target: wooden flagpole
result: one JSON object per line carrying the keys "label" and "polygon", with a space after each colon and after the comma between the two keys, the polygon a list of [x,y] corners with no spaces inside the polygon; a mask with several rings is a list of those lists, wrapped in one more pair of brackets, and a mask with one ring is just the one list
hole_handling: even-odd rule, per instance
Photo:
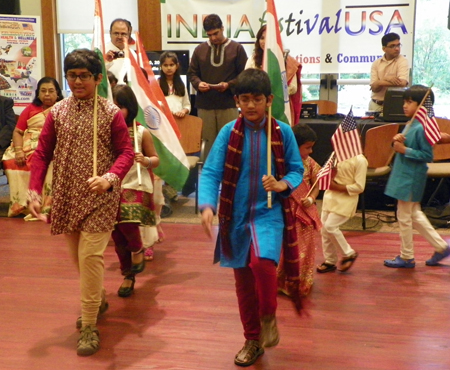
{"label": "wooden flagpole", "polygon": [[[271,130],[272,108],[273,107],[269,106],[267,122],[267,175],[270,176],[272,172],[272,168],[271,170],[272,164],[271,137],[272,135]],[[268,208],[272,208],[272,193],[270,190],[267,194],[267,200]]]}
{"label": "wooden flagpole", "polygon": [[[137,133],[138,135],[137,129],[136,120],[133,120],[133,131],[134,143],[134,147],[135,153],[139,152],[138,140]],[[141,173],[140,168],[140,164],[138,161],[137,166],[138,184],[139,188],[142,184]]]}
{"label": "wooden flagpole", "polygon": [[97,155],[98,147],[97,149],[98,135],[98,124],[97,126],[98,118],[98,88],[98,84],[95,89],[94,98],[94,107],[93,128],[93,177],[97,176]]}

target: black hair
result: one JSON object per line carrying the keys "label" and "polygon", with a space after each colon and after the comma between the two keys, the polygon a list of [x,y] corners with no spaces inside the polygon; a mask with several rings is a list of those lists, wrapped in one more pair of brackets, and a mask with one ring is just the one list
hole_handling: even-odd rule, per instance
{"label": "black hair", "polygon": [[221,18],[216,14],[209,14],[204,18],[203,23],[203,27],[206,32],[216,29],[220,29],[224,26],[223,25]]}
{"label": "black hair", "polygon": [[44,77],[39,80],[36,90],[34,99],[31,103],[37,106],[42,106],[43,102],[38,97],[40,89],[42,84],[47,83],[51,83],[54,85],[57,95],[57,100],[55,101],[59,101],[64,98],[59,84],[54,78],[50,77]]}
{"label": "black hair", "polygon": [[107,75],[110,85],[114,84],[114,86],[118,83],[118,79],[116,77],[113,72],[109,71],[107,71]]}
{"label": "black hair", "polygon": [[256,38],[254,50],[254,59],[256,67],[261,68],[262,68],[263,60],[263,55],[264,51],[261,46],[260,44],[260,40],[264,32],[265,30],[266,32],[267,25],[263,25],[259,30],[257,33]]}
{"label": "black hair", "polygon": [[388,43],[396,40],[400,40],[400,36],[396,33],[389,33],[385,35],[382,38],[381,43],[382,41],[382,46],[385,47],[389,44]]}
{"label": "black hair", "polygon": [[88,49],[76,49],[71,52],[67,54],[64,60],[64,73],[66,73],[71,69],[81,69],[85,68],[94,75],[94,79],[97,80],[98,79],[98,75],[102,73],[102,64],[100,59],[96,52]]}
{"label": "black hair", "polygon": [[[414,85],[404,91],[403,94],[403,99],[406,100],[411,100],[420,104],[429,88],[423,85]],[[434,94],[432,90],[430,90],[430,92],[429,96],[431,100],[431,103],[434,104]]]}
{"label": "black hair", "polygon": [[115,104],[120,108],[125,108],[128,110],[128,114],[125,120],[128,126],[131,126],[138,113],[138,103],[135,95],[132,89],[127,85],[116,85],[112,91]]}
{"label": "black hair", "polygon": [[169,51],[165,51],[167,52],[162,53],[160,57],[160,77],[159,81],[161,89],[166,97],[169,95],[169,87],[167,82],[167,78],[162,69],[162,65],[166,59],[172,59],[173,63],[177,64],[177,68],[174,74],[173,79],[174,94],[181,97],[185,95],[186,89],[184,84],[181,78],[180,73],[179,62],[176,53]]}
{"label": "black hair", "polygon": [[125,19],[121,18],[117,18],[113,20],[110,26],[110,33],[112,32],[112,28],[114,24],[118,22],[122,22],[126,24],[130,35],[132,31],[132,27],[131,22]]}
{"label": "black hair", "polygon": [[298,147],[308,142],[316,142],[317,140],[317,135],[314,130],[307,125],[303,124],[298,124],[292,127],[292,128],[297,144]]}
{"label": "black hair", "polygon": [[238,96],[241,94],[246,94],[248,93],[258,95],[262,94],[268,97],[271,93],[271,85],[270,80],[268,75],[265,71],[253,68],[249,68],[240,73],[237,78],[235,88],[235,95]]}

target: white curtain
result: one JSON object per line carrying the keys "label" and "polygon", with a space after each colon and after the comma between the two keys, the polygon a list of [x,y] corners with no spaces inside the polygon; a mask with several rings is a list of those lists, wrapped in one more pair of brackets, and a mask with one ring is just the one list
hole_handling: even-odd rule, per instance
{"label": "white curtain", "polygon": [[[92,33],[93,29],[94,7],[95,7],[94,0],[57,0],[57,33]],[[102,0],[102,8],[105,33],[109,33],[109,27],[112,21],[117,18],[123,18],[130,21],[134,31],[138,30],[137,0]]]}

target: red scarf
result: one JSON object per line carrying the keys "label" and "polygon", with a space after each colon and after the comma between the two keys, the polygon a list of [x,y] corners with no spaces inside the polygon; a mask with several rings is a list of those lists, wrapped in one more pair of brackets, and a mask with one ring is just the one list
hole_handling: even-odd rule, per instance
{"label": "red scarf", "polygon": [[[219,218],[219,235],[221,250],[225,257],[232,259],[232,252],[230,238],[230,227],[235,193],[241,165],[245,123],[241,115],[236,121],[231,133],[226,156],[218,216]],[[283,236],[283,245],[284,267],[287,281],[286,285],[298,311],[301,307],[299,293],[299,256],[294,216],[291,211],[288,198],[280,197],[283,209],[285,226]],[[282,179],[286,173],[284,149],[283,139],[280,128],[276,120],[272,118],[271,122],[272,128],[272,139],[271,146],[275,161],[275,176],[278,181]]]}

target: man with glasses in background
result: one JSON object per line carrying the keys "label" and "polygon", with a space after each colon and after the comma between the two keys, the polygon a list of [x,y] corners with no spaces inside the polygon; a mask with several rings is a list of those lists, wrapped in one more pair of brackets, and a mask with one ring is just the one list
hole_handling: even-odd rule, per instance
{"label": "man with glasses in background", "polygon": [[376,112],[382,112],[385,93],[388,87],[406,87],[409,83],[409,68],[407,59],[400,54],[401,50],[400,36],[395,33],[388,33],[382,37],[382,48],[385,54],[380,58],[373,62],[371,69],[371,73],[370,86],[372,91],[371,100],[369,104],[369,111]]}
{"label": "man with glasses in background", "polygon": [[127,41],[131,49],[134,49],[135,43],[131,37],[132,29],[131,22],[125,19],[118,18],[113,20],[110,27],[110,34],[111,40],[105,47],[106,53],[105,57],[106,61],[106,67],[108,71],[113,73],[118,80],[118,84],[124,84],[123,78],[126,71],[122,71],[124,56],[125,41]]}

